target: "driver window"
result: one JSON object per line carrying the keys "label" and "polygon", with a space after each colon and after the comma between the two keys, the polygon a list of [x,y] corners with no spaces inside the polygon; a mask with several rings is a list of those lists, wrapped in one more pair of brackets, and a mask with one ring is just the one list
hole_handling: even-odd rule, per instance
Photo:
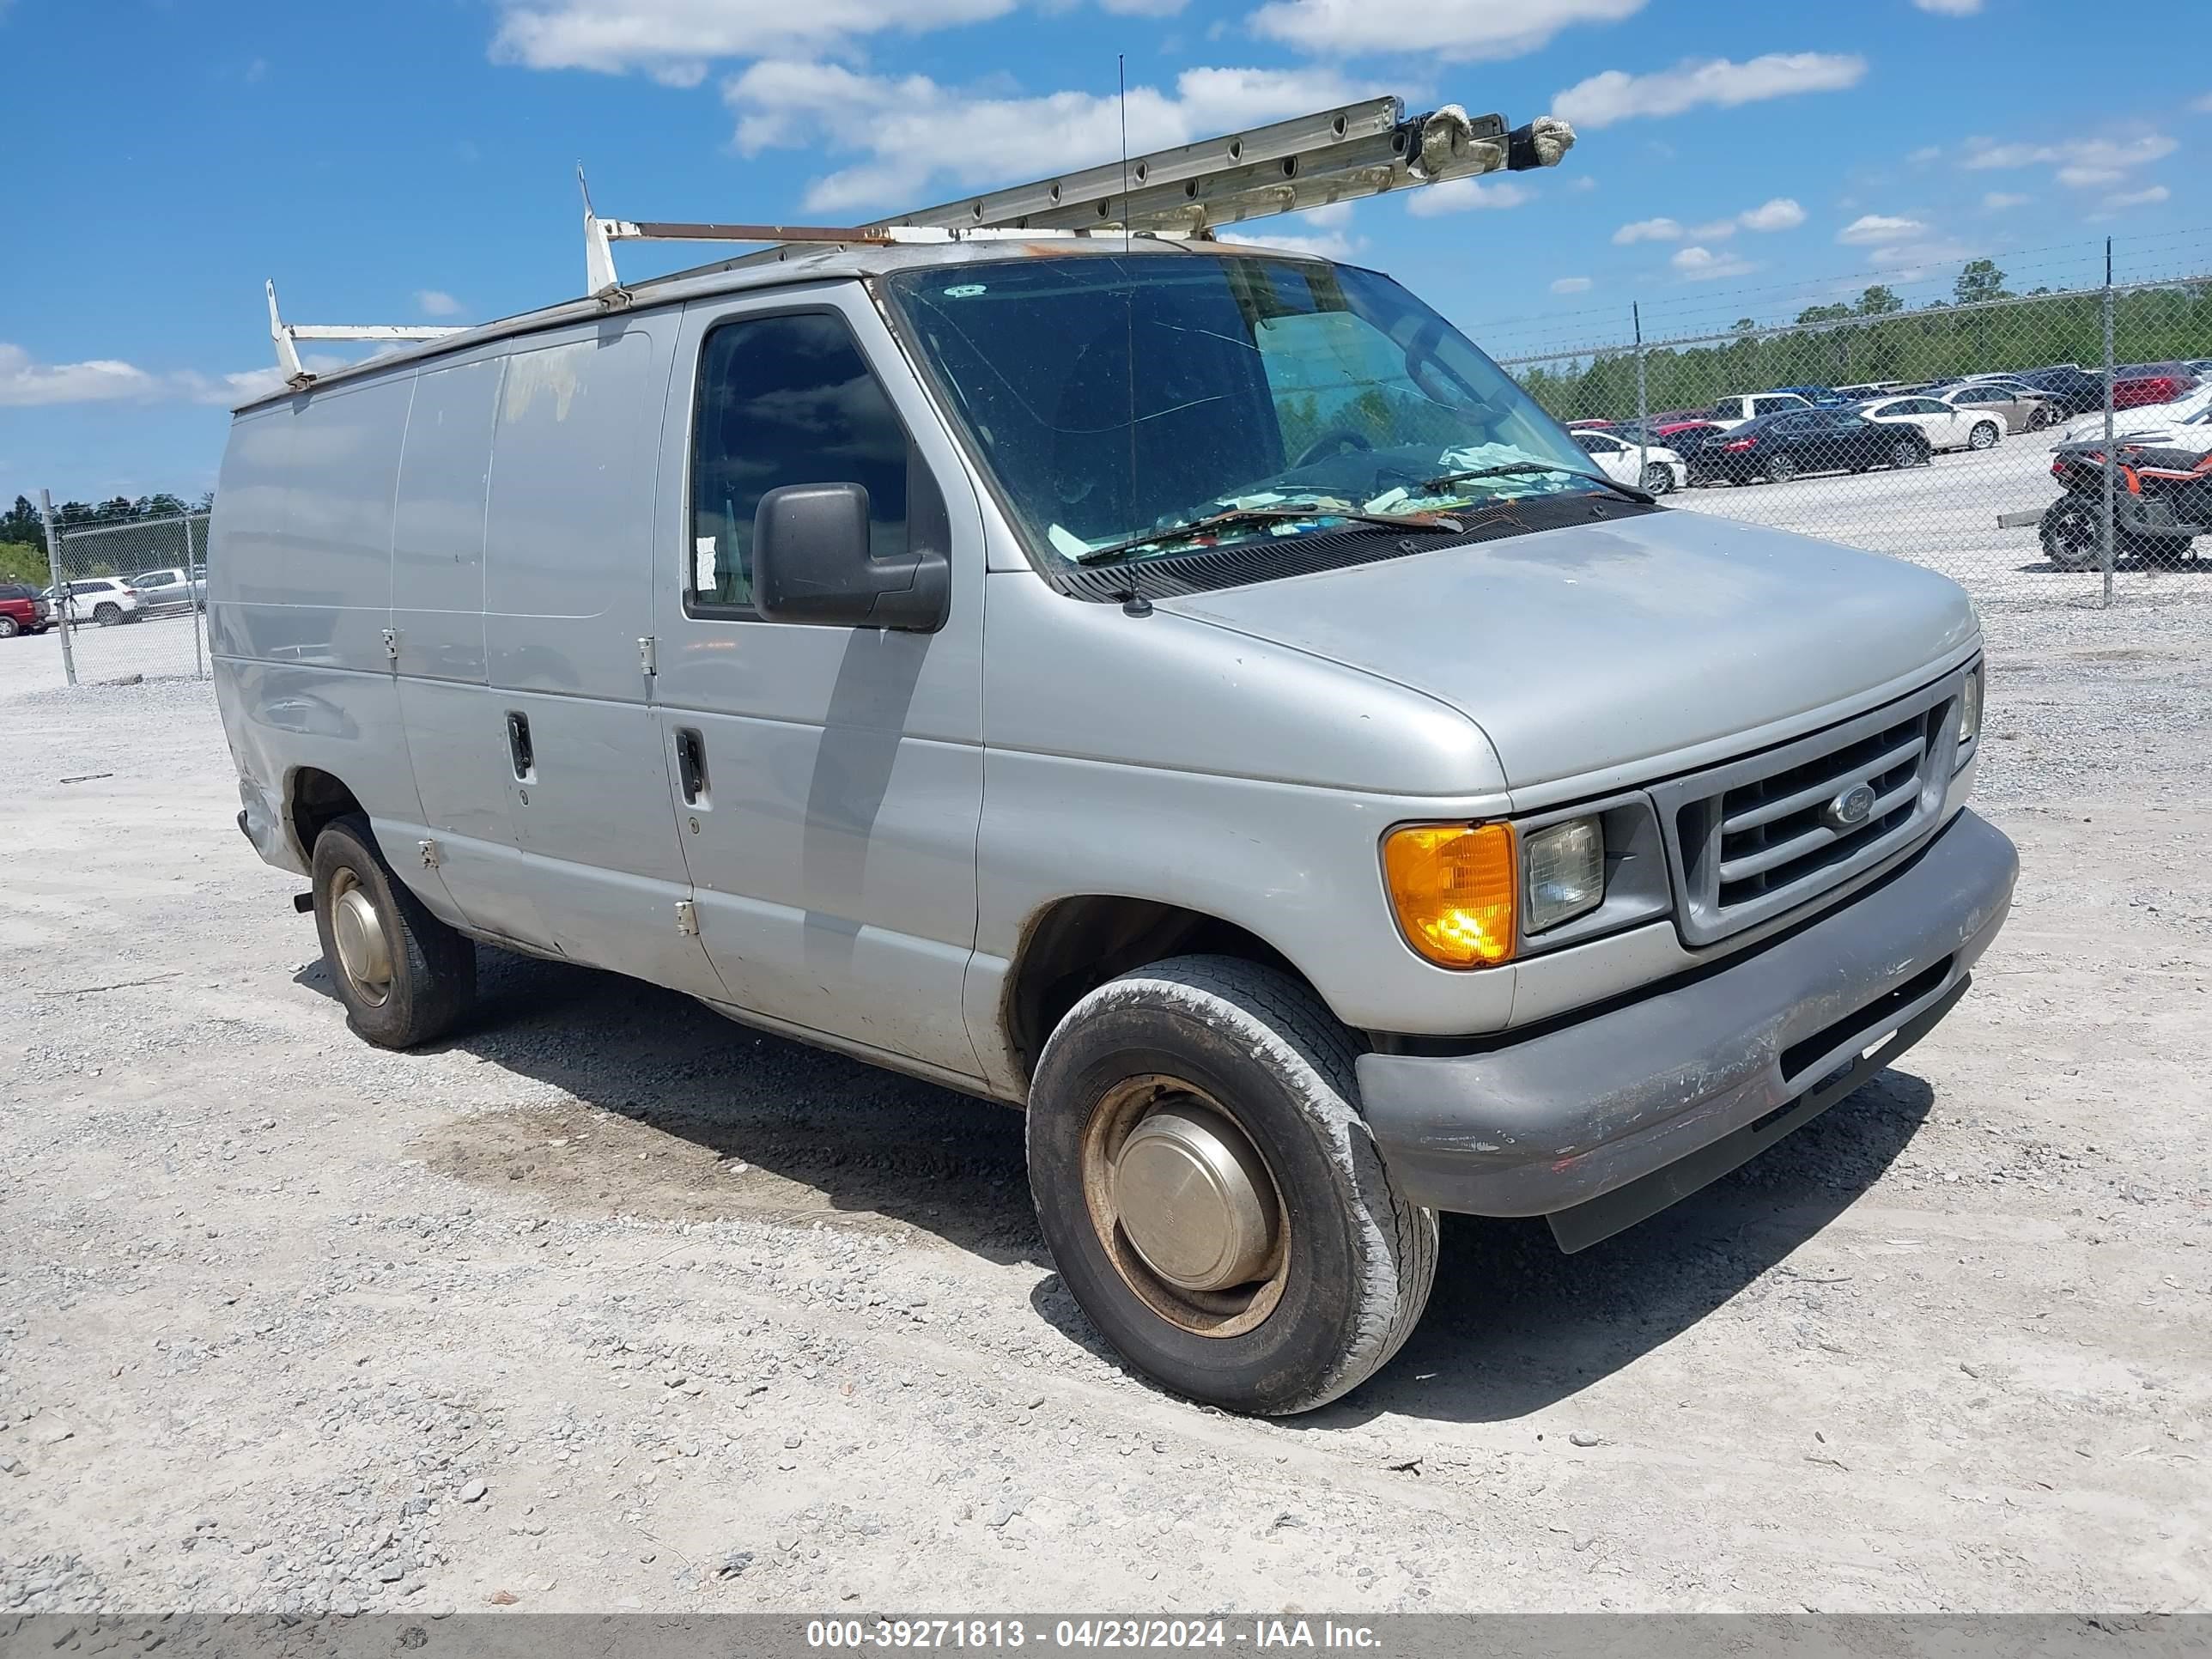
{"label": "driver window", "polygon": [[1369,447],[1405,441],[1407,413],[1433,403],[1410,375],[1404,349],[1374,325],[1348,311],[1322,310],[1261,318],[1253,332],[1277,414],[1284,454],[1293,462],[1326,436],[1341,437],[1340,447]]}
{"label": "driver window", "polygon": [[907,552],[908,439],[888,397],[869,368],[843,319],[830,313],[803,313],[732,321],[710,331],[702,349],[692,451],[690,562],[685,586],[687,609],[693,613],[752,617],[751,543],[755,511],[763,495],[781,485],[857,482],[869,492],[871,555],[881,560]]}

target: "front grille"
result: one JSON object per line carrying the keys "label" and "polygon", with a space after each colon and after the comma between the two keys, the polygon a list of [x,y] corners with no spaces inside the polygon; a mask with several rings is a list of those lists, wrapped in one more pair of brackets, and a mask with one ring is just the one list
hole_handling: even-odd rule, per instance
{"label": "front grille", "polygon": [[[1815,735],[1655,787],[1681,895],[1679,924],[1686,943],[1709,945],[1792,909],[1903,851],[1934,828],[1952,775],[1956,730],[1956,696],[1963,670],[1910,696]],[[1837,808],[1863,787],[1863,816],[1844,813]]]}

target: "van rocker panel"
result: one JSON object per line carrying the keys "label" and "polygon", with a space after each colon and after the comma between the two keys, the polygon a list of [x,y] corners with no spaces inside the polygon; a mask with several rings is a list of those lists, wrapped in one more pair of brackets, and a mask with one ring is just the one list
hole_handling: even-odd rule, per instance
{"label": "van rocker panel", "polygon": [[1963,811],[1900,872],[1795,933],[1720,969],[1516,1042],[1468,1055],[1362,1054],[1357,1064],[1364,1113],[1388,1167],[1410,1200],[1441,1210],[1493,1216],[1548,1215],[1589,1202],[1678,1162],[1808,1096],[1864,1050],[1952,998],[2007,917],[2018,866],[2011,842],[1973,812]]}

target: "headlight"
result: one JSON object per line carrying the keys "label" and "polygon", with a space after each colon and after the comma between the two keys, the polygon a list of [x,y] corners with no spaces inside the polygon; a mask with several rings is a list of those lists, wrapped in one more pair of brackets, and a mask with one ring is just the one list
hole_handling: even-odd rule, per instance
{"label": "headlight", "polygon": [[1966,752],[1977,740],[1982,719],[1984,696],[1982,665],[1977,665],[1966,677],[1961,685],[1957,747],[1961,761]]}
{"label": "headlight", "polygon": [[1396,830],[1384,842],[1385,875],[1395,912],[1408,942],[1425,959],[1449,968],[1478,968],[1508,961],[1516,949],[1516,886],[1514,832],[1504,823],[1417,825]]}
{"label": "headlight", "polygon": [[1530,833],[1522,841],[1524,928],[1531,935],[1596,908],[1604,896],[1604,840],[1600,819],[1591,816],[1566,821]]}

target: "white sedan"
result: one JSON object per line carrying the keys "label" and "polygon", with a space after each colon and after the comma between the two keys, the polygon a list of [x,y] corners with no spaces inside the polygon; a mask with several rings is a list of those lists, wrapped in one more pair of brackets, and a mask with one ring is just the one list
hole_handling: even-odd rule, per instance
{"label": "white sedan", "polygon": [[[2196,421],[2212,407],[2212,384],[2206,384],[2168,403],[2137,406],[2118,411],[2114,417],[2115,436],[2139,436],[2165,432],[2170,428]],[[2067,442],[2090,440],[2103,436],[2105,416],[2100,408],[2077,417],[2067,426],[2062,435]]]}
{"label": "white sedan", "polygon": [[1908,395],[1872,401],[1860,407],[1858,413],[1877,423],[1912,426],[1921,431],[1933,450],[1967,448],[1979,450],[1992,447],[2002,438],[2005,419],[1999,414],[1957,406],[1930,396]]}
{"label": "white sedan", "polygon": [[1607,477],[1656,495],[1686,485],[1686,465],[1678,453],[1670,448],[1654,445],[1644,448],[1603,433],[1584,429],[1571,434]]}

